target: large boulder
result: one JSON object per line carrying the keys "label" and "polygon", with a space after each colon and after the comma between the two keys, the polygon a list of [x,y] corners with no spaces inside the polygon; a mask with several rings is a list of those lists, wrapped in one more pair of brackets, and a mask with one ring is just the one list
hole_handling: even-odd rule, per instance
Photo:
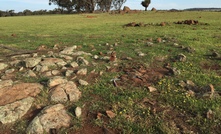
{"label": "large boulder", "polygon": [[5,106],[0,106],[0,122],[3,124],[11,123],[14,122],[24,116],[28,111],[31,107],[34,100],[34,98],[30,97],[26,97],[28,98],[25,98],[21,100],[8,104],[4,105]]}
{"label": "large boulder", "polygon": [[124,6],[123,10],[125,13],[129,13],[131,10],[128,6]]}
{"label": "large boulder", "polygon": [[0,89],[0,106],[3,106],[10,103],[23,99],[29,97],[34,97],[40,93],[41,89],[43,89],[43,86],[41,84],[35,83],[22,83],[20,84],[13,85],[11,86],[7,86]]}
{"label": "large boulder", "polygon": [[56,104],[56,105],[49,106],[44,108],[32,121],[29,125],[27,129],[27,133],[30,134],[39,134],[48,133],[53,129],[58,129],[62,127],[69,127],[69,126],[71,122],[71,118],[67,113],[65,109],[64,105],[60,104]]}
{"label": "large boulder", "polygon": [[81,93],[77,87],[74,82],[70,81],[69,82],[61,84],[57,86],[53,89],[52,88],[51,96],[50,94],[51,101],[58,102],[64,102],[71,101],[75,102],[79,100],[81,96]]}

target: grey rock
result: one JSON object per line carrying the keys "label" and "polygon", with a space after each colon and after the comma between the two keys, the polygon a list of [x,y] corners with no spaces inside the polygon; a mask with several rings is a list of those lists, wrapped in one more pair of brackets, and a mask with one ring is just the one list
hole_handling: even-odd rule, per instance
{"label": "grey rock", "polygon": [[71,47],[66,47],[65,49],[60,52],[60,54],[64,54],[69,55],[73,54],[73,51],[77,49],[77,46],[75,45]]}
{"label": "grey rock", "polygon": [[67,83],[67,79],[64,78],[60,76],[56,76],[54,77],[50,79],[49,79],[48,83],[48,87],[51,87],[49,88],[56,86],[60,84]]}
{"label": "grey rock", "polygon": [[31,107],[34,100],[34,98],[30,97],[26,97],[28,98],[25,98],[21,100],[17,101],[13,103],[2,106],[0,106],[0,122],[4,124],[10,123],[14,122],[19,119],[27,113],[27,112]]}
{"label": "grey rock", "polygon": [[5,71],[5,74],[9,74],[14,72],[16,70],[12,68],[13,69],[9,69]]}
{"label": "grey rock", "polygon": [[12,86],[13,82],[12,80],[3,80],[5,81],[0,81],[0,89],[4,87],[11,86]]}
{"label": "grey rock", "polygon": [[89,62],[85,59],[82,57],[77,57],[77,62],[80,63],[78,64],[89,65]]}
{"label": "grey rock", "polygon": [[77,75],[87,75],[87,68],[83,68],[77,71]]}
{"label": "grey rock", "polygon": [[77,62],[73,62],[69,64],[72,65],[70,66],[74,68],[79,66]]}
{"label": "grey rock", "polygon": [[87,86],[89,83],[88,82],[81,79],[80,78],[79,83],[80,85]]}
{"label": "grey rock", "polygon": [[41,58],[28,58],[24,60],[25,64],[26,69],[27,68],[30,68],[35,67],[38,63],[39,65],[39,63],[41,60]]}
{"label": "grey rock", "polygon": [[66,78],[67,77],[70,77],[73,73],[75,71],[71,70],[67,70],[65,73]]}
{"label": "grey rock", "polygon": [[60,104],[56,104],[56,105],[49,106],[44,108],[32,121],[29,125],[26,131],[29,134],[43,134],[44,132],[49,133],[51,128],[52,129],[54,128],[58,129],[62,127],[69,127],[71,122],[71,118],[67,113],[65,109],[64,105]]}
{"label": "grey rock", "polygon": [[43,60],[39,63],[43,66],[49,66],[47,67],[54,66],[58,66],[56,65],[63,66],[67,64],[64,60],[63,60],[59,58],[43,58]]}
{"label": "grey rock", "polygon": [[185,62],[187,58],[184,54],[180,54],[177,56],[177,60],[183,62]]}
{"label": "grey rock", "polygon": [[37,76],[32,70],[28,70],[26,73],[25,72],[23,76],[28,77],[36,77]]}
{"label": "grey rock", "polygon": [[0,71],[8,67],[8,65],[4,63],[0,63]]}
{"label": "grey rock", "polygon": [[78,51],[76,52],[75,52],[71,55],[75,56],[79,56],[83,55],[92,56],[92,54],[91,53],[87,53],[83,51]]}

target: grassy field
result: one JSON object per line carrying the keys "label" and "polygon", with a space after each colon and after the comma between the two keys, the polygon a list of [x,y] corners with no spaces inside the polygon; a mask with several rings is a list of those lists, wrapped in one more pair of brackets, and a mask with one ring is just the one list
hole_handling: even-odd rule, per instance
{"label": "grassy field", "polygon": [[[136,134],[153,133],[206,133],[220,133],[221,129],[221,99],[219,95],[221,92],[221,60],[220,56],[213,56],[214,52],[221,54],[221,16],[220,12],[172,12],[160,11],[158,12],[143,12],[135,14],[114,15],[106,14],[90,14],[68,15],[36,16],[14,17],[8,17],[0,18],[0,44],[21,49],[35,49],[41,45],[45,45],[50,49],[56,44],[63,46],[79,45],[82,50],[96,54],[109,51],[109,47],[102,45],[107,43],[111,44],[118,43],[118,46],[113,48],[119,59],[126,57],[131,57],[133,61],[120,61],[117,68],[135,68],[139,65],[149,68],[160,68],[166,63],[172,67],[178,69],[180,73],[177,75],[166,75],[150,84],[158,90],[152,93],[144,86],[131,86],[131,83],[124,83],[123,86],[115,87],[109,80],[119,76],[124,72],[121,71],[106,72],[98,80],[87,87],[79,87],[83,93],[82,99],[78,102],[74,104],[68,104],[71,112],[73,107],[85,105],[85,109],[89,114],[87,118],[73,119],[73,127],[63,130],[59,133],[68,132],[85,132],[81,129],[94,128],[86,126],[92,126],[96,129],[104,127],[117,133],[132,133]],[[216,94],[211,98],[207,98],[196,96],[190,96],[187,88],[180,86],[180,81],[186,81],[189,80],[194,82],[197,88],[202,89],[210,84],[214,86]],[[105,117],[97,120],[96,115],[111,109],[117,116],[110,119]],[[199,20],[199,25],[181,25],[173,23],[185,20]],[[122,27],[126,24],[132,22],[148,24],[144,27]],[[187,61],[181,62],[176,60],[177,55],[182,53],[187,57]],[[24,124],[25,120],[15,124],[19,132]],[[6,51],[2,49],[0,52],[0,57],[4,57]],[[151,47],[147,45],[148,39],[155,44]],[[138,56],[137,51],[145,53],[144,57]],[[166,42],[156,42],[157,38],[160,38]],[[166,26],[160,26],[160,22],[166,22]],[[185,51],[189,47],[193,52]],[[166,59],[158,61],[158,57]],[[106,68],[103,64],[99,69]],[[210,117],[208,111],[213,111]],[[91,51],[92,47],[97,50]],[[174,46],[175,42],[179,46]],[[10,35],[15,34],[15,36]]]}

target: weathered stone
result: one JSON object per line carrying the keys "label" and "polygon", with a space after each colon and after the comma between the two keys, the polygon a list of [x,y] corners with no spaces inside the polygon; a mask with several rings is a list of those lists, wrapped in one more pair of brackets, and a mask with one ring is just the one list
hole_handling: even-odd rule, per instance
{"label": "weathered stone", "polygon": [[73,73],[75,71],[71,70],[67,70],[65,73],[66,78],[67,77],[70,77]]}
{"label": "weathered stone", "polygon": [[80,85],[87,86],[88,84],[88,82],[80,79],[79,82]]}
{"label": "weathered stone", "polygon": [[8,65],[4,63],[0,63],[0,71],[8,67]]}
{"label": "weathered stone", "polygon": [[[7,87],[0,88],[0,106],[8,104],[16,101],[19,100],[26,98],[30,96],[30,97],[34,97],[40,93],[41,89],[43,89],[43,86],[41,84],[35,83],[20,83],[22,84],[18,84],[11,86],[7,86]],[[10,85],[10,81],[9,80],[9,85]]]}
{"label": "weathered stone", "polygon": [[94,55],[93,58],[97,60],[98,58],[99,60],[99,56],[98,55]]}
{"label": "weathered stone", "polygon": [[125,13],[129,13],[130,12],[130,8],[128,6],[124,6],[123,10]]}
{"label": "weathered stone", "polygon": [[41,60],[41,58],[28,58],[24,60],[25,64],[26,69],[27,68],[30,68],[35,67],[38,63],[39,65],[39,63]]}
{"label": "weathered stone", "polygon": [[148,88],[150,92],[154,92],[158,90],[157,89],[153,87],[148,87]]}
{"label": "weathered stone", "polygon": [[1,88],[9,86],[12,86],[13,82],[12,80],[3,80],[5,81],[0,81],[0,91],[1,89]]}
{"label": "weathered stone", "polygon": [[0,122],[4,124],[9,123],[10,123],[14,122],[19,119],[26,114],[29,109],[30,109],[32,104],[34,100],[34,98],[30,97],[26,97],[28,98],[25,98],[21,100],[14,102],[13,103],[2,106],[0,106]]}
{"label": "weathered stone", "polygon": [[79,64],[88,65],[90,63],[82,57],[78,57],[77,60],[77,61]]}
{"label": "weathered stone", "polygon": [[58,55],[62,58],[64,58],[66,60],[73,60],[73,57],[66,55],[59,54],[61,55]]}
{"label": "weathered stone", "polygon": [[25,72],[23,76],[28,77],[36,77],[37,76],[32,70],[28,70],[26,73]]}
{"label": "weathered stone", "polygon": [[60,52],[60,54],[64,54],[69,55],[73,54],[73,51],[77,49],[77,46],[75,45],[71,47],[66,47],[65,49]]}
{"label": "weathered stone", "polygon": [[50,97],[52,101],[57,102],[65,102],[69,100],[70,101],[71,101],[75,102],[79,100],[81,96],[81,93],[77,87],[74,82],[70,81],[69,82],[61,84],[54,88],[51,93],[51,97]]}
{"label": "weathered stone", "polygon": [[78,117],[80,117],[82,113],[82,109],[79,107],[78,106],[75,110],[75,113],[76,117],[80,118]]}
{"label": "weathered stone", "polygon": [[92,56],[92,54],[91,53],[87,53],[83,51],[78,51],[72,54],[74,56],[79,56],[83,55]]}
{"label": "weathered stone", "polygon": [[72,65],[70,66],[74,68],[79,66],[77,62],[73,62],[69,64]]}
{"label": "weathered stone", "polygon": [[49,106],[44,108],[32,121],[29,125],[26,132],[29,134],[43,134],[44,132],[49,133],[51,129],[55,129],[54,128],[58,129],[62,127],[69,127],[71,120],[71,118],[67,113],[65,109],[64,105],[60,104],[56,104],[56,105]]}
{"label": "weathered stone", "polygon": [[9,74],[14,72],[16,70],[12,68],[13,69],[9,69],[5,71],[5,74]]}
{"label": "weathered stone", "polygon": [[84,68],[77,71],[78,76],[79,75],[86,75],[87,73],[87,68]]}
{"label": "weathered stone", "polygon": [[50,88],[56,86],[60,84],[66,83],[67,81],[68,80],[60,76],[56,76],[54,77],[50,79],[49,78],[48,85]]}
{"label": "weathered stone", "polygon": [[62,60],[63,59],[57,58],[44,58],[42,59],[44,60],[39,63],[43,66],[58,66],[56,65],[63,66],[67,64],[67,63]]}
{"label": "weathered stone", "polygon": [[179,54],[177,57],[177,59],[178,61],[185,62],[187,58],[186,57],[184,54]]}

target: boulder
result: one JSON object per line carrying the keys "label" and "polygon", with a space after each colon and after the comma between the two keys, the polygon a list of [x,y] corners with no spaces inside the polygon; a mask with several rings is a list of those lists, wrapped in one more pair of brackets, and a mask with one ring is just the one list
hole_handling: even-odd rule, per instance
{"label": "boulder", "polygon": [[29,97],[34,97],[38,95],[43,87],[41,84],[35,83],[22,83],[20,84],[13,85],[11,86],[7,86],[0,89],[0,106],[3,106],[10,103],[23,99]]}
{"label": "boulder", "polygon": [[52,90],[50,97],[51,101],[58,102],[65,102],[70,101],[75,102],[79,100],[81,96],[81,93],[77,87],[74,82],[70,81],[69,82],[61,84],[57,86],[53,89]]}
{"label": "boulder", "polygon": [[51,87],[49,88],[56,86],[60,84],[67,83],[67,79],[64,78],[60,76],[56,76],[54,77],[50,79],[49,79],[48,83],[48,87]]}
{"label": "boulder", "polygon": [[11,123],[14,122],[19,119],[27,113],[27,112],[31,107],[34,100],[34,98],[30,97],[26,97],[28,98],[25,98],[21,100],[14,102],[13,103],[2,106],[0,106],[0,122],[3,124]]}
{"label": "boulder", "polygon": [[125,13],[129,13],[131,9],[127,6],[124,6],[123,10]]}
{"label": "boulder", "polygon": [[32,121],[29,125],[26,131],[26,133],[31,134],[44,134],[45,132],[48,133],[53,129],[59,129],[62,127],[69,127],[71,122],[71,117],[68,115],[66,110],[65,109],[64,105],[60,104],[55,104],[57,105],[52,105],[44,108]]}

